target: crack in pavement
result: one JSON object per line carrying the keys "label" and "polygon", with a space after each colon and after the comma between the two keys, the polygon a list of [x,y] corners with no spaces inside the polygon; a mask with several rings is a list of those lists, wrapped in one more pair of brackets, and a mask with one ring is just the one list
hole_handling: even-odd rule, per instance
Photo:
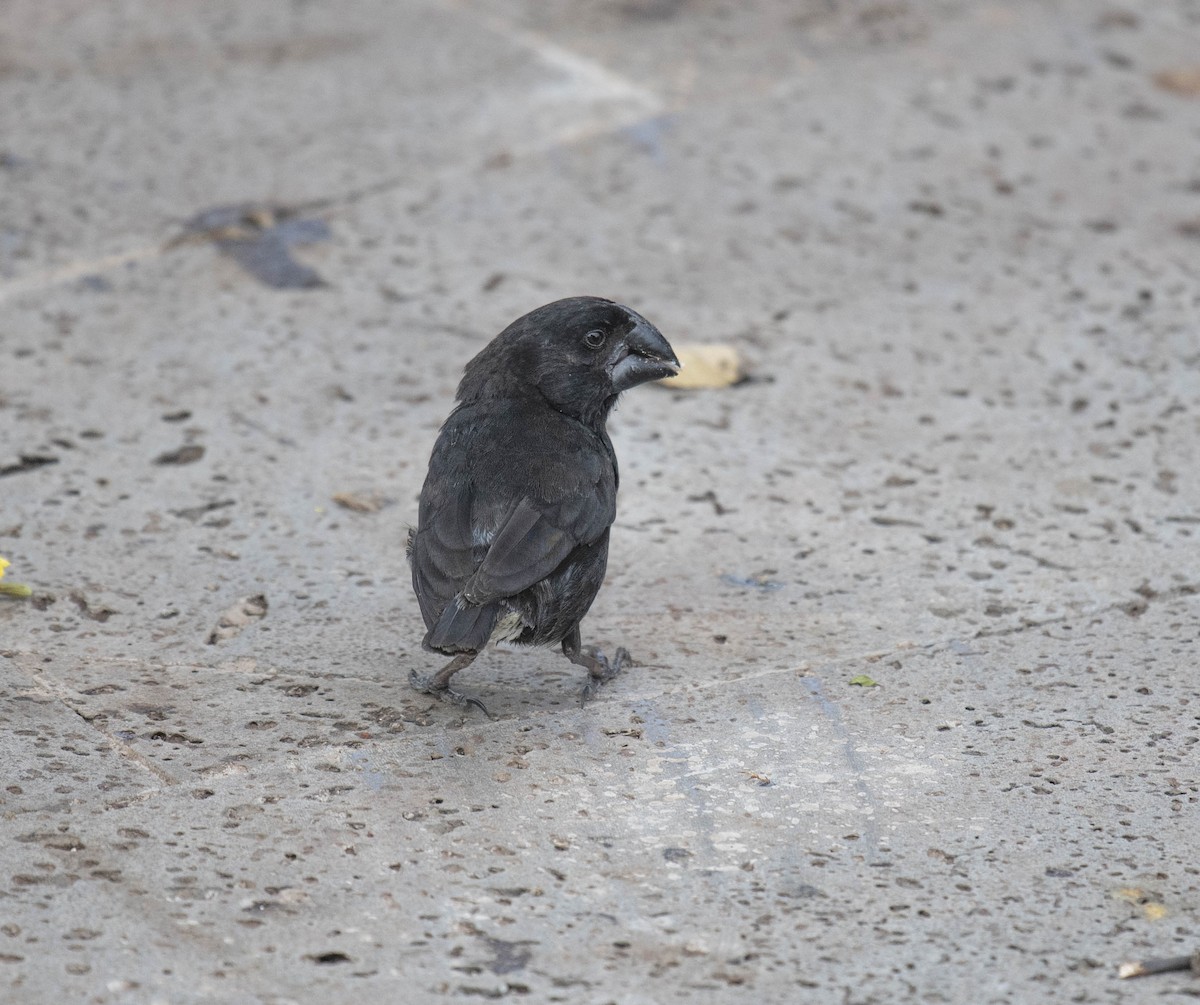
{"label": "crack in pavement", "polygon": [[96,723],[72,703],[74,696],[70,690],[49,679],[41,677],[39,667],[27,668],[18,661],[14,660],[16,667],[29,681],[34,688],[49,698],[61,704],[103,737],[108,744],[121,756],[147,771],[164,784],[170,786],[180,785],[180,781],[153,761],[123,742],[117,737]]}
{"label": "crack in pavement", "polygon": [[[142,766],[167,784],[179,784],[179,780],[99,726],[71,704],[72,692],[39,675],[37,669],[22,664],[39,660],[37,653],[3,649],[0,656],[10,659],[42,691],[64,705],[103,736],[123,756]],[[922,644],[908,644],[887,650],[855,654],[822,663],[820,670],[823,677],[869,662],[873,664],[916,654],[931,656],[944,652],[965,656],[963,636],[953,636]],[[293,676],[293,672],[273,665],[261,666],[255,661],[242,659],[218,664],[192,663],[159,663],[154,661],[99,657],[95,662],[164,669],[183,668],[240,677],[256,675],[264,680]],[[1119,611],[1131,617],[1130,601],[1115,600],[1097,608],[995,629],[980,629],[966,639],[982,639],[1008,637],[1066,622],[1105,616]],[[466,715],[459,722],[448,719],[442,725],[448,729],[469,728],[483,730],[511,727],[511,723],[566,713],[570,716],[587,715],[578,708],[546,708],[500,716],[491,722],[477,721]],[[699,691],[736,686],[785,674],[805,677],[818,672],[804,664],[775,667],[718,680],[692,682],[688,688]],[[1188,584],[1150,595],[1138,594],[1148,605],[1200,596],[1200,584]],[[395,678],[344,674],[317,674],[295,671],[294,675],[323,681],[352,680],[381,685],[395,683]],[[616,697],[617,704],[630,705],[660,697],[663,692],[639,690]],[[812,693],[812,688],[802,681],[802,686]],[[837,701],[825,695],[823,699],[828,702]]]}

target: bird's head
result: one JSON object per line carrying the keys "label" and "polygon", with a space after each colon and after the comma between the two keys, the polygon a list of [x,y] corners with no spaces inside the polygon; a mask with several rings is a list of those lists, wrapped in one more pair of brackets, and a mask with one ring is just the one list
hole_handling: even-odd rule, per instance
{"label": "bird's head", "polygon": [[475,397],[537,391],[557,410],[585,421],[603,420],[621,392],[640,384],[678,373],[680,365],[669,343],[653,324],[628,307],[597,297],[572,297],[547,304],[514,321],[468,364],[457,396],[464,401]]}

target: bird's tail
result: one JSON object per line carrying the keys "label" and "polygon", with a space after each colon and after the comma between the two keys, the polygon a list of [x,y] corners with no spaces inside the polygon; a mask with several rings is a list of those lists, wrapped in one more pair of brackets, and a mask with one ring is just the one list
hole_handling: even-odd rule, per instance
{"label": "bird's tail", "polygon": [[427,634],[423,642],[424,648],[450,653],[469,651],[476,652],[484,648],[491,636],[500,612],[500,602],[494,602],[480,606],[469,604],[459,593],[447,604],[433,628]]}

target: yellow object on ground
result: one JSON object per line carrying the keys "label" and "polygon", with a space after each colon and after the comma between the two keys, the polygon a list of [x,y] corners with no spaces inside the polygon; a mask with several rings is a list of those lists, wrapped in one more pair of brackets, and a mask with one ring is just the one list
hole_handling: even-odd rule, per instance
{"label": "yellow object on ground", "polygon": [[[0,595],[7,595],[22,598],[31,596],[32,592],[31,588],[23,584],[13,583],[0,583]],[[0,579],[4,578],[6,568],[12,563],[0,556]]]}
{"label": "yellow object on ground", "polygon": [[676,354],[681,364],[680,374],[658,381],[659,386],[674,389],[722,388],[734,383],[741,377],[739,357],[735,348],[727,344],[686,344],[675,346]]}

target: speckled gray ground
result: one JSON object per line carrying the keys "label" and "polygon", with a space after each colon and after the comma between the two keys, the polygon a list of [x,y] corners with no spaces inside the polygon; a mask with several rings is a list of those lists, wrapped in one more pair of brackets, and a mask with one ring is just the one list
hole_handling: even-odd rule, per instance
{"label": "speckled gray ground", "polygon": [[[0,23],[0,551],[37,597],[1,603],[0,996],[6,1002],[382,1002],[493,998],[569,1003],[1160,1001],[1200,992],[1185,974],[1119,983],[1119,959],[1184,954],[1200,945],[1200,674],[1200,6],[1188,0],[1111,7],[1084,1],[761,2],[751,11],[704,1],[245,3],[15,0]],[[630,393],[612,422],[624,479],[608,584],[585,625],[588,642],[629,646],[640,662],[582,712],[573,701],[580,675],[554,653],[487,653],[462,679],[498,716],[493,723],[411,693],[408,669],[430,670],[401,549],[431,442],[464,361],[508,320],[539,303],[579,291],[615,296],[641,309],[675,341],[732,341],[755,379],[726,391]],[[338,506],[340,492],[376,505],[372,513]]]}

